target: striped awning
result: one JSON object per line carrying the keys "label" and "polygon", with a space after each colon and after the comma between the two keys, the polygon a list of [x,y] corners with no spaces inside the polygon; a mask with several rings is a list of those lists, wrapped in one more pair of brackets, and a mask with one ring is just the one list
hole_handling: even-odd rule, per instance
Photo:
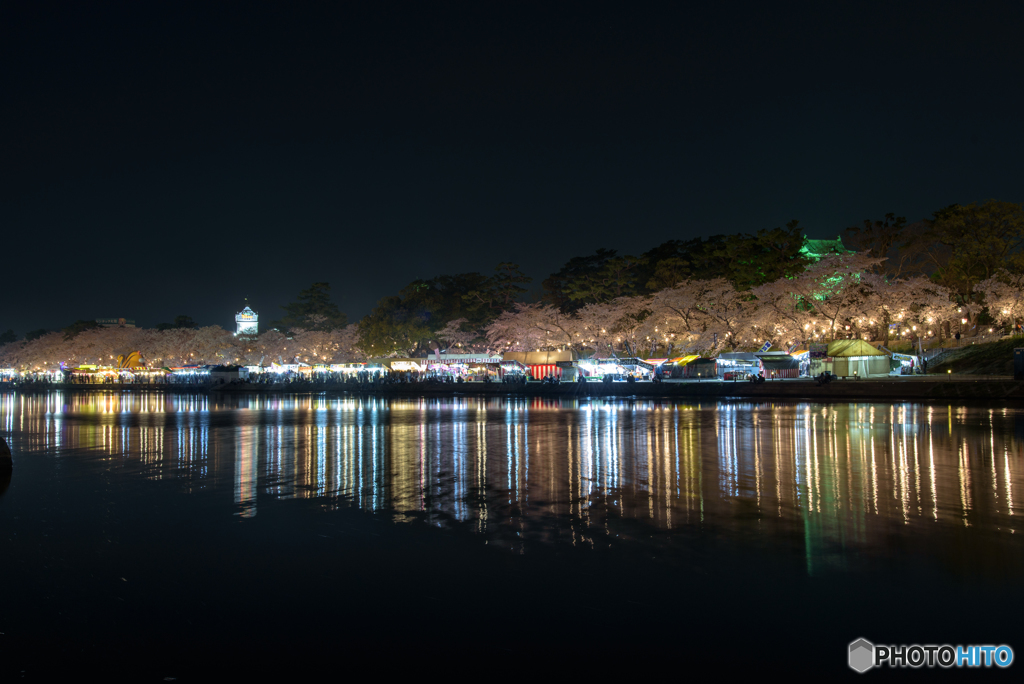
{"label": "striped awning", "polygon": [[530,364],[529,366],[531,374],[536,379],[542,379],[550,375],[554,375],[556,377],[560,377],[562,373],[562,369],[556,364]]}

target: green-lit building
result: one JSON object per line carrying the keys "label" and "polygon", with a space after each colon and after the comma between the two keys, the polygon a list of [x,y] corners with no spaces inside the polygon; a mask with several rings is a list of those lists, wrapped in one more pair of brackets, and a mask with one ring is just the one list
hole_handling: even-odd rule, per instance
{"label": "green-lit building", "polygon": [[833,240],[825,239],[811,239],[805,236],[801,254],[809,258],[815,263],[825,256],[841,254],[853,254],[853,250],[847,249],[843,243],[840,236]]}

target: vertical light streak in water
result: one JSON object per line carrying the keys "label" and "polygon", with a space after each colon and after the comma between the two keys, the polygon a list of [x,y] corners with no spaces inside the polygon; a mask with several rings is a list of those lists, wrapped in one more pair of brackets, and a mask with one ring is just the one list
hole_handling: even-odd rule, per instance
{"label": "vertical light streak in water", "polygon": [[521,426],[517,421],[514,427],[514,434],[513,438],[514,456],[513,460],[514,466],[514,476],[512,480],[514,491],[513,498],[515,503],[520,503],[521,499],[521,478],[522,448],[523,435],[521,433]]}
{"label": "vertical light streak in water", "polygon": [[578,450],[580,465],[580,474],[578,479],[580,486],[578,501],[580,514],[584,525],[589,525],[589,520],[583,513],[590,508],[590,499],[596,480],[598,467],[597,462],[598,440],[593,436],[598,429],[597,422],[594,417],[596,412],[593,404],[589,404],[586,408],[583,419],[583,425],[580,431],[580,441]]}
{"label": "vertical light streak in water", "polygon": [[[655,480],[654,472],[655,464],[654,450],[656,447],[654,439],[645,438],[646,446],[647,483],[648,505],[648,518],[654,520],[654,501],[657,490],[655,488],[658,484]],[[648,430],[652,427],[648,420],[644,426]],[[634,431],[635,429],[635,415],[634,417]],[[645,430],[644,435],[648,436]]]}
{"label": "vertical light streak in water", "polygon": [[929,464],[930,476],[931,494],[933,505],[933,519],[937,521],[937,502],[936,473],[934,447],[934,437],[932,419],[932,410],[929,406],[928,423],[927,423],[929,442],[929,448],[930,466]]}
{"label": "vertical light streak in water", "polygon": [[[672,470],[672,455],[667,422],[664,415],[659,413],[657,417],[658,423],[655,429],[660,428],[660,457],[664,463],[664,475],[662,481],[667,530],[673,528],[673,522],[672,517],[673,503],[671,490]],[[675,475],[677,491],[678,489],[678,447],[676,447],[676,470]]]}
{"label": "vertical light streak in water", "polygon": [[380,451],[380,442],[378,441],[377,424],[378,413],[377,412],[377,403],[374,401],[371,408],[370,415],[370,423],[369,427],[371,436],[370,442],[372,471],[372,496],[371,511],[377,511],[381,504],[381,479],[380,477],[383,464],[383,457]]}
{"label": "vertical light streak in water", "polygon": [[[573,426],[571,422],[567,425],[567,456],[566,460],[567,468],[567,475],[569,512],[570,518],[574,516],[579,516],[578,508],[579,498],[577,493],[579,488],[578,477],[578,450],[575,448],[573,436]],[[570,524],[570,529],[572,545],[576,545],[575,525]],[[582,411],[577,415],[585,415]]]}
{"label": "vertical light streak in water", "polygon": [[467,445],[467,438],[464,411],[457,405],[453,411],[452,432],[451,438],[452,442],[451,451],[453,461],[452,465],[453,475],[453,503],[455,519],[461,521],[466,520],[465,477],[465,464]]}
{"label": "vertical light streak in water", "polygon": [[995,511],[998,512],[998,479],[996,467],[996,450],[994,442],[994,411],[990,408],[989,413],[990,445],[990,457],[992,481],[993,496],[995,504]]}
{"label": "vertical light streak in water", "polygon": [[246,426],[239,429],[236,434],[235,477],[234,502],[240,509],[238,514],[242,517],[252,517],[256,515],[256,481],[255,426]]}
{"label": "vertical light streak in water", "polygon": [[898,500],[898,473],[897,458],[898,448],[896,430],[897,432],[897,425],[895,411],[895,406],[890,406],[889,411],[890,438],[889,459],[890,472],[895,481],[893,482],[892,493],[893,498]]}
{"label": "vertical light streak in water", "polygon": [[426,511],[427,466],[426,437],[426,426],[423,418],[424,414],[422,406],[420,406],[420,423],[418,429],[418,463],[419,485],[420,511]]}
{"label": "vertical light streak in water", "polygon": [[323,414],[318,413],[316,417],[317,423],[314,428],[316,436],[316,496],[323,496],[326,491],[327,479],[326,475],[327,463],[327,436],[326,427]]}
{"label": "vertical light streak in water", "polygon": [[[920,468],[919,436],[915,431],[913,444],[914,454],[914,493],[917,505],[917,513],[921,516],[922,508],[921,473]],[[915,426],[919,424],[915,415]]]}
{"label": "vertical light streak in water", "polygon": [[803,448],[797,455],[795,467],[795,472],[799,474],[802,468],[803,472],[802,484],[798,474],[797,481],[797,502],[803,499],[806,510],[814,512],[813,479],[811,462],[813,454],[817,452],[817,415],[811,414],[810,422],[805,427],[804,443]]}
{"label": "vertical light streak in water", "polygon": [[483,532],[486,528],[488,510],[487,497],[487,413],[482,401],[477,407],[476,416],[476,443],[477,449],[475,486],[477,491],[477,499],[478,503],[476,512],[478,523],[478,530]]}
{"label": "vertical light streak in water", "polygon": [[512,432],[513,428],[512,419],[512,408],[510,400],[506,410],[506,455],[507,485],[508,503],[511,507],[512,502],[513,490],[512,484],[513,468],[513,443]]}
{"label": "vertical light streak in water", "polygon": [[909,470],[907,442],[909,438],[909,428],[906,416],[906,406],[900,407],[900,429],[901,433],[900,437],[898,457],[899,475],[899,498],[902,512],[905,524],[909,524],[909,500],[910,496],[909,485]]}
{"label": "vertical light streak in water", "polygon": [[328,456],[331,462],[330,475],[327,486],[328,493],[334,496],[338,496],[343,487],[344,471],[344,464],[342,452],[342,433],[336,418],[331,419],[330,426]]}
{"label": "vertical light streak in water", "polygon": [[877,456],[876,451],[876,439],[871,439],[871,474],[872,494],[873,510],[875,514],[879,514],[878,489]]}
{"label": "vertical light streak in water", "polygon": [[1009,462],[1009,456],[1008,449],[1004,449],[1004,478],[1008,511],[1009,515],[1014,515],[1014,506],[1012,497],[1011,478]]}
{"label": "vertical light streak in water", "polygon": [[719,406],[717,410],[716,435],[719,446],[720,480],[720,489],[725,496],[736,496],[738,492],[738,459],[736,439],[736,414],[735,407],[729,404]]}
{"label": "vertical light streak in water", "polygon": [[529,463],[530,459],[529,444],[529,411],[525,411],[521,413],[522,437],[522,479],[518,479],[519,474],[519,468],[517,463],[517,486],[521,487],[522,491],[522,499],[524,503],[529,503]]}
{"label": "vertical light streak in water", "polygon": [[356,468],[358,475],[358,492],[357,505],[361,510],[365,505],[365,492],[364,473],[365,465],[363,437],[363,409],[360,405],[356,415],[356,424],[354,427]]}
{"label": "vertical light streak in water", "polygon": [[967,442],[958,439],[958,455],[959,459],[958,470],[961,497],[962,519],[965,527],[969,527],[968,513],[971,508],[970,501],[970,487],[969,454]]}
{"label": "vertical light streak in water", "polygon": [[762,466],[761,461],[761,447],[760,449],[761,433],[759,415],[755,412],[753,415],[753,429],[755,481],[755,495],[757,511],[760,513],[761,509]]}

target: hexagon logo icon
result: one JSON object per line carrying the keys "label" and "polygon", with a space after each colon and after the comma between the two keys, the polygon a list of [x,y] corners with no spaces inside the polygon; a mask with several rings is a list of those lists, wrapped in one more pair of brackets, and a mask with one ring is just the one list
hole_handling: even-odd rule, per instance
{"label": "hexagon logo icon", "polygon": [[848,661],[850,668],[860,673],[864,673],[873,666],[874,656],[874,645],[863,638],[860,638],[849,644]]}

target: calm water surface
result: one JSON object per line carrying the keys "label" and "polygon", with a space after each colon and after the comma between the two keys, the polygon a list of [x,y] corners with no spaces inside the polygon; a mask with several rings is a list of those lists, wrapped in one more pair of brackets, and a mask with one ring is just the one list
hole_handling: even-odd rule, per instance
{"label": "calm water surface", "polygon": [[[703,609],[716,616],[773,613],[838,651],[859,635],[882,641],[895,616],[912,609],[918,632],[891,636],[948,641],[965,622],[999,624],[999,615],[977,606],[962,614],[938,597],[995,591],[1018,610],[1024,557],[1024,410],[1015,407],[903,404],[514,400],[473,398],[393,400],[298,396],[171,396],[116,393],[0,395],[0,428],[16,455],[16,471],[0,505],[8,562],[0,578],[26,586],[32,594],[0,618],[1,639],[24,634],[19,646],[30,654],[46,632],[70,654],[76,629],[125,638],[137,628],[178,633],[149,622],[208,630],[233,609],[248,617],[256,607],[291,596],[295,588],[272,588],[279,579],[306,585],[317,608],[295,609],[320,635],[353,636],[317,622],[349,614],[396,627],[424,610],[469,630],[468,616],[493,627],[498,605],[512,597],[542,614],[562,604],[590,620],[594,611],[648,619],[620,636],[625,648],[682,639],[690,628],[657,614],[709,601]],[[322,577],[351,580],[362,562],[374,568],[361,587],[389,586],[367,606],[339,610],[352,591]],[[203,610],[224,595],[206,584],[230,586],[252,581],[252,602]],[[547,643],[525,629],[523,639],[479,638],[498,650]],[[847,591],[859,585],[877,594],[873,613]],[[1016,623],[987,637],[1012,644]],[[435,578],[426,584],[449,589],[410,588],[420,572]],[[723,622],[735,640],[760,638]],[[133,597],[122,596],[133,581],[148,584]],[[404,628],[389,643],[417,642]],[[168,655],[159,667],[188,669]],[[948,629],[932,636],[920,633],[938,624]],[[289,630],[265,617],[272,632]]]}

